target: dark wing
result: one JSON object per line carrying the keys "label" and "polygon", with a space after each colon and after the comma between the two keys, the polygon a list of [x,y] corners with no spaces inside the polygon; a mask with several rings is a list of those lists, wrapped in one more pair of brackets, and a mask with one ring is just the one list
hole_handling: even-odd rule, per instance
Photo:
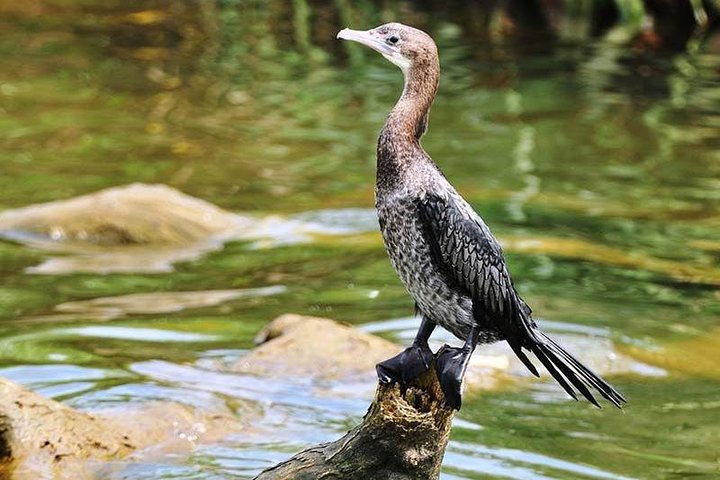
{"label": "dark wing", "polygon": [[531,350],[549,372],[573,398],[577,399],[574,388],[592,403],[599,406],[588,387],[592,387],[617,407],[626,400],[615,389],[539,330],[532,319],[530,309],[515,291],[500,246],[484,222],[465,201],[455,193],[444,195],[429,194],[418,202],[418,213],[426,239],[430,244],[434,262],[472,298],[478,321],[498,330],[516,354],[532,373],[538,377],[538,372],[522,349]]}

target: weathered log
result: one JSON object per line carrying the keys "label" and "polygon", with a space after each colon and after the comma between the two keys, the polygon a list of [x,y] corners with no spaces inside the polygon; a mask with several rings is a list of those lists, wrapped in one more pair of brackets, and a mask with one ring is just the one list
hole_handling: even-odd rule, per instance
{"label": "weathered log", "polygon": [[311,447],[297,454],[288,460],[262,472],[255,480],[314,480],[320,478],[328,480],[371,479],[405,480],[438,479],[442,460],[448,442],[454,410],[445,405],[443,394],[433,367],[404,388],[397,385],[379,384],[373,402],[361,423],[337,441]]}

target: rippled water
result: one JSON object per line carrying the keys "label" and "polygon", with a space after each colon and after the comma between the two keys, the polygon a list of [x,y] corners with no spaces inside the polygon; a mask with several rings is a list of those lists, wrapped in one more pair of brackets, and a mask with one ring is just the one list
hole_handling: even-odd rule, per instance
{"label": "rippled water", "polygon": [[[256,331],[279,314],[292,312],[333,317],[405,343],[414,333],[411,304],[387,262],[371,211],[375,135],[401,87],[400,72],[379,57],[334,42],[335,23],[324,24],[305,42],[258,2],[159,3],[139,16],[122,2],[42,2],[0,8],[0,127],[3,137],[0,209],[68,198],[131,182],[162,183],[229,210],[249,227],[207,248],[158,257],[163,268],[99,269],[128,258],[83,246],[50,250],[35,238],[5,236],[0,249],[0,375],[73,406],[93,410],[170,398],[203,408],[227,405],[243,418],[248,404],[260,409],[259,419],[222,442],[199,446],[189,458],[162,457],[119,466],[115,478],[247,478],[310,444],[335,439],[361,418],[373,393],[372,380],[343,383],[266,379],[224,372],[250,348]],[[646,53],[625,42],[564,38],[532,44],[503,43],[468,35],[441,14],[424,25],[437,37],[445,71],[424,145],[461,192],[479,210],[503,242],[517,286],[547,328],[568,341],[582,357],[607,366],[610,380],[631,400],[625,413],[570,402],[554,383],[531,381],[521,369],[509,369],[514,382],[504,389],[470,393],[457,419],[443,467],[443,478],[573,479],[578,478],[715,478],[720,470],[720,295],[720,135],[720,64],[717,53],[695,45],[689,54]],[[357,28],[379,23],[379,15],[355,11]],[[501,345],[477,353],[503,355]]]}

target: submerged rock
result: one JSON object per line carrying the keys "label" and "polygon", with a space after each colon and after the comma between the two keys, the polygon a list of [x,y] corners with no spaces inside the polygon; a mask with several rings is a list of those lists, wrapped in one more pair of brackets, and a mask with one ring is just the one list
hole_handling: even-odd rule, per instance
{"label": "submerged rock", "polygon": [[229,240],[252,241],[254,249],[309,241],[316,236],[353,234],[368,229],[375,217],[372,211],[354,209],[351,216],[330,210],[300,214],[289,218],[276,215],[261,217],[231,213],[203,200],[192,197],[165,185],[150,185],[137,183],[108,189],[74,198],[25,207],[0,213],[0,237],[57,254],[38,265],[26,270],[31,273],[60,274],[79,272],[109,273],[114,272],[171,272],[173,263],[196,260],[206,253],[220,249]]}
{"label": "submerged rock", "polygon": [[[356,328],[329,319],[286,314],[277,318],[260,331],[256,338],[257,347],[238,360],[231,369],[236,372],[272,377],[298,377],[314,380],[344,382],[375,381],[375,364],[399,353],[404,347]],[[571,352],[575,352],[585,365],[601,375],[631,374],[652,375],[664,375],[663,371],[637,361],[629,356],[618,353],[612,341],[608,337],[598,335],[590,336],[586,333],[550,332],[554,337]],[[504,341],[489,345],[481,345],[471,359],[465,379],[466,387],[471,391],[494,390],[519,382],[521,378],[535,379]],[[459,344],[448,335],[438,330],[438,337],[447,342]],[[431,340],[431,349],[436,350],[442,345],[443,341]],[[553,381],[546,372],[541,380]],[[543,371],[540,363],[536,361],[539,370]]]}
{"label": "submerged rock", "polygon": [[127,455],[137,449],[127,433],[111,430],[106,421],[88,414],[81,413],[63,405],[26,390],[4,379],[0,379],[0,403],[3,414],[0,443],[5,456],[4,461],[12,460],[17,478],[27,477],[31,472],[48,469],[52,471],[62,472],[68,463],[89,458],[105,459],[116,458]]}
{"label": "submerged rock", "polygon": [[[356,382],[361,381],[374,382],[376,378],[375,368],[376,364],[399,353],[404,347],[378,336],[330,319],[290,314],[286,314],[277,318],[261,330],[256,337],[257,347],[238,360],[232,368],[234,372],[274,377],[297,377],[325,381]],[[498,388],[502,383],[506,383],[510,380],[506,373],[511,365],[504,353],[497,355],[474,355],[467,376],[467,383],[472,388]]]}
{"label": "submerged rock", "polygon": [[209,251],[216,250],[239,230],[248,226],[250,220],[229,213],[208,202],[184,194],[164,185],[133,184],[108,189],[74,198],[25,207],[0,213],[0,237],[23,243],[33,247],[67,255],[49,259],[40,265],[27,269],[33,273],[65,273],[79,271],[106,273],[127,271],[152,272],[170,270],[173,262],[192,260]]}
{"label": "submerged rock", "polygon": [[6,237],[14,235],[33,237],[39,241],[46,240],[92,244],[106,246],[131,245],[185,245],[224,233],[234,225],[234,216],[210,203],[184,194],[165,185],[132,184],[125,186],[112,188],[70,199],[29,206],[0,213],[0,229]]}
{"label": "submerged rock", "polygon": [[0,474],[16,480],[97,478],[97,473],[106,462],[131,456],[152,445],[153,451],[186,452],[200,442],[214,441],[241,429],[241,424],[228,412],[200,412],[190,407],[170,402],[156,403],[130,409],[125,408],[96,414],[83,413],[27,390],[7,380],[0,378]]}
{"label": "submerged rock", "polygon": [[256,337],[257,347],[241,358],[231,369],[236,372],[275,377],[301,377],[325,380],[344,380],[373,379],[376,363],[397,354],[401,347],[387,340],[333,320],[292,314],[286,314],[279,317],[262,329]]}

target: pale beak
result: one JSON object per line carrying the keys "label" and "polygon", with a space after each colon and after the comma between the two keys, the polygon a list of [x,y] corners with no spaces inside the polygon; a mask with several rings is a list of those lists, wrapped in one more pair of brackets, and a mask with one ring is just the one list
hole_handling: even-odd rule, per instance
{"label": "pale beak", "polygon": [[386,43],[383,38],[374,33],[373,30],[363,31],[345,28],[337,34],[337,38],[353,41],[359,43],[375,50],[384,55],[392,55],[398,53],[398,49]]}

